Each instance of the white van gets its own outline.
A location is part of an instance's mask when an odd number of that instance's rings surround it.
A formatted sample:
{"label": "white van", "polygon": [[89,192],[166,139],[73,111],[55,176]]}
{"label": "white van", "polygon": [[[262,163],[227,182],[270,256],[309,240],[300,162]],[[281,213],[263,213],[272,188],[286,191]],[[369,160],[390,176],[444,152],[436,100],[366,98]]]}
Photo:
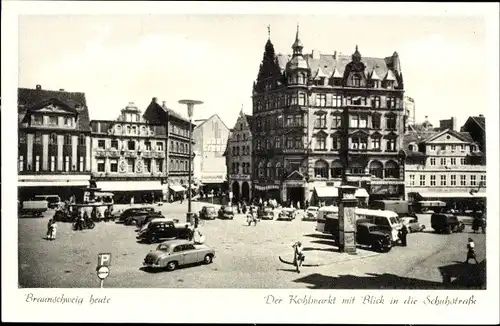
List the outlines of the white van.
{"label": "white van", "polygon": [[57,195],[36,195],[35,198],[35,200],[44,200],[48,202],[48,207],[51,208],[57,208],[60,206],[61,202],[61,200],[59,196]]}
{"label": "white van", "polygon": [[391,231],[391,236],[393,243],[399,240],[398,234],[402,226],[401,222],[398,216],[395,212],[386,210],[376,210],[357,208],[356,209],[357,220],[364,219],[368,220],[371,223],[379,226],[388,227]]}
{"label": "white van", "polygon": [[336,206],[323,206],[318,209],[317,216],[316,231],[329,234],[332,234],[333,230],[331,229],[332,227],[329,222],[328,224],[327,222],[327,218],[328,216],[328,220],[336,219],[338,225],[338,207]]}

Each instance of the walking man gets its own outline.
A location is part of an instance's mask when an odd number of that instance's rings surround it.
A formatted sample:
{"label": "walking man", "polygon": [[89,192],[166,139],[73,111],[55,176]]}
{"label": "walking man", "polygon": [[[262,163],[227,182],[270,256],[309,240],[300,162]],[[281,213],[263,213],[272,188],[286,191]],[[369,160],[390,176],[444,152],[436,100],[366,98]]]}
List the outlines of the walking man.
{"label": "walking man", "polygon": [[467,263],[468,264],[470,259],[474,259],[475,263],[478,264],[478,262],[476,258],[475,251],[474,252],[475,245],[472,239],[470,237],[468,240],[467,249],[468,249],[467,253],[467,257],[465,263]]}
{"label": "walking man", "polygon": [[408,230],[406,225],[404,223],[400,231],[399,236],[400,234],[401,245],[404,247],[408,246],[407,245],[407,238]]}
{"label": "walking man", "polygon": [[187,236],[189,241],[192,242],[194,237],[194,233],[192,229],[188,226],[190,225],[188,224],[185,225]]}
{"label": "walking man", "polygon": [[303,249],[300,241],[297,241],[292,247],[294,250],[294,264],[296,267],[297,273],[300,273],[300,268],[305,258],[302,252]]}

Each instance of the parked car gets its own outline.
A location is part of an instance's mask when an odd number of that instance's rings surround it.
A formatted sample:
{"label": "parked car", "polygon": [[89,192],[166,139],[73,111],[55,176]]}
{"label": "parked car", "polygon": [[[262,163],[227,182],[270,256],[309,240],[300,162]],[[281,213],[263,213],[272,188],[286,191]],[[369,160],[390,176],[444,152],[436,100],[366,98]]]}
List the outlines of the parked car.
{"label": "parked car", "polygon": [[48,210],[49,206],[49,204],[47,200],[32,200],[28,201],[23,201],[20,205],[18,214],[24,216],[29,216],[42,217],[44,212]]}
{"label": "parked car", "polygon": [[290,221],[294,219],[295,217],[295,209],[291,208],[283,208],[279,214],[277,220],[283,220]]}
{"label": "parked car", "polygon": [[140,227],[148,222],[153,219],[158,218],[164,218],[164,217],[161,213],[152,211],[154,212],[148,212],[145,214],[142,212],[137,213],[139,214],[135,214],[127,218],[124,223],[126,225],[135,225],[139,227]]}
{"label": "parked car", "polygon": [[258,208],[257,214],[259,219],[268,220],[273,220],[274,218],[274,211],[272,207],[263,207],[259,209]]}
{"label": "parked car", "polygon": [[409,233],[414,232],[420,232],[424,230],[425,229],[425,225],[419,223],[418,218],[419,217],[403,217],[401,218],[400,219],[401,223],[407,227]]}
{"label": "parked car", "polygon": [[219,218],[226,219],[233,219],[235,214],[235,207],[231,206],[226,206],[220,211],[219,212]]}
{"label": "parked car", "polygon": [[165,268],[169,271],[173,271],[179,266],[203,263],[208,264],[212,263],[215,256],[215,250],[203,244],[199,245],[193,244],[186,240],[172,240],[158,245],[157,249],[147,254],[144,260],[143,265],[148,268],[161,269]]}
{"label": "parked car", "polygon": [[138,226],[137,232],[140,232],[148,228],[151,223],[152,223],[164,221],[170,220],[168,221],[173,221],[175,226],[178,228],[179,228],[185,227],[185,223],[183,223],[182,226],[178,219],[173,219],[167,218],[163,216],[159,217],[153,216],[151,216],[151,219],[147,219],[139,228]]}
{"label": "parked car", "polygon": [[388,252],[392,249],[391,232],[382,227],[371,223],[357,223],[356,242],[361,245],[368,246],[376,251],[383,252]]}
{"label": "parked car", "polygon": [[463,222],[459,221],[457,216],[453,214],[436,213],[431,215],[431,225],[434,230],[439,233],[445,233],[450,234],[454,232],[461,232],[466,228]]}
{"label": "parked car", "polygon": [[318,212],[319,211],[319,207],[313,206],[309,206],[306,210],[302,219],[302,220],[315,221],[317,220]]}
{"label": "parked car", "polygon": [[120,214],[118,218],[117,223],[124,223],[129,217],[134,215],[138,215],[139,211],[142,214],[147,214],[151,212],[155,212],[153,207],[133,207],[125,210]]}
{"label": "parked car", "polygon": [[156,243],[161,240],[176,239],[188,239],[189,235],[187,227],[185,226],[190,224],[177,224],[173,221],[168,219],[160,219],[159,221],[151,222],[149,223],[148,227],[140,231],[136,237],[137,241],[145,241],[151,243]]}
{"label": "parked car", "polygon": [[212,206],[203,206],[199,213],[199,217],[202,219],[210,219],[214,220],[217,216],[218,215],[217,212],[216,207]]}
{"label": "parked car", "polygon": [[42,201],[44,200],[48,202],[48,208],[54,209],[59,207],[61,204],[62,203],[60,197],[57,195],[36,195],[34,198],[35,201]]}

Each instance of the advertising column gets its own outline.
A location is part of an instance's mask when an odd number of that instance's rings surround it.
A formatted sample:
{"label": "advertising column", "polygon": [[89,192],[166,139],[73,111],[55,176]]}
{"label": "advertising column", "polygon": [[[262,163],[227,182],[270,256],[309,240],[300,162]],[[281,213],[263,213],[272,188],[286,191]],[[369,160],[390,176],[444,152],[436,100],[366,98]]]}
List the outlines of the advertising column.
{"label": "advertising column", "polygon": [[355,210],[358,202],[355,196],[356,187],[348,186],[340,186],[338,189],[341,200],[339,204],[339,251],[351,254],[356,254],[356,217]]}

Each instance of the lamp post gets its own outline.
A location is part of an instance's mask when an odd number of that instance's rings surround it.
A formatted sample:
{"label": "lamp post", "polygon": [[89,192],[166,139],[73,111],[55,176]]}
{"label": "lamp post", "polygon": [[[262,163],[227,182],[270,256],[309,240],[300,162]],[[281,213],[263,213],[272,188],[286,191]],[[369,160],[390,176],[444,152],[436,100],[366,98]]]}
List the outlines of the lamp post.
{"label": "lamp post", "polygon": [[189,162],[188,167],[189,165],[188,171],[189,175],[188,176],[188,211],[186,215],[187,219],[187,223],[192,223],[191,192],[191,177],[193,153],[192,152],[192,120],[194,105],[199,104],[203,104],[203,101],[193,100],[189,100],[185,99],[178,102],[181,104],[186,104],[187,106],[189,121]]}

